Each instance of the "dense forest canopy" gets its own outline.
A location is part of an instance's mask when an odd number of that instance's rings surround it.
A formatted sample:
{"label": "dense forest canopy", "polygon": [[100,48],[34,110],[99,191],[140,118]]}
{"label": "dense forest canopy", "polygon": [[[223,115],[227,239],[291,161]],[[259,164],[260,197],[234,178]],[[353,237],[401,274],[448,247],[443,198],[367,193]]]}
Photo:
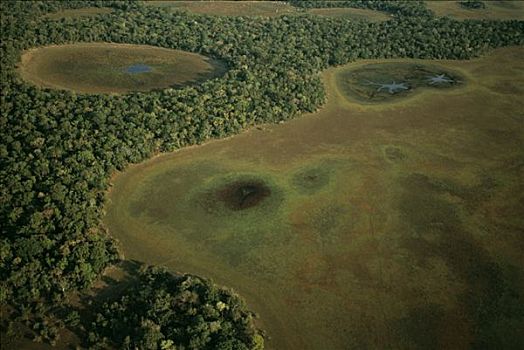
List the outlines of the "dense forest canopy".
{"label": "dense forest canopy", "polygon": [[244,350],[258,350],[263,348],[263,337],[255,333],[252,315],[247,311],[244,302],[235,294],[228,290],[214,287],[211,283],[196,276],[187,275],[175,277],[163,269],[148,267],[139,271],[137,281],[116,300],[104,304],[99,307],[95,320],[89,328],[89,343],[96,346],[107,345],[122,349],[155,349],[159,347],[164,350],[184,349],[205,350],[227,349]]}
{"label": "dense forest canopy", "polygon": [[[325,68],[363,58],[381,58],[470,59],[492,48],[524,44],[524,21],[455,21],[449,18],[436,18],[418,1],[364,1],[337,2],[336,6],[350,6],[387,11],[395,15],[389,21],[377,23],[311,16],[282,16],[277,18],[217,17],[146,7],[137,2],[102,1],[42,2],[1,1],[1,33],[0,202],[1,241],[0,248],[1,304],[10,304],[19,315],[21,310],[44,310],[47,303],[61,301],[68,292],[84,289],[97,279],[105,268],[120,259],[116,246],[100,223],[110,175],[130,163],[139,162],[158,152],[164,152],[237,133],[255,124],[278,122],[318,109],[324,101],[324,92],[318,73]],[[144,44],[191,51],[222,59],[228,64],[228,71],[224,76],[193,87],[123,95],[86,94],[37,88],[21,80],[16,69],[22,51],[34,47],[75,42],[106,42]],[[52,20],[43,15],[62,9],[96,6],[113,7],[112,13],[89,17]],[[334,6],[331,1],[292,1],[295,6],[310,7]]]}
{"label": "dense forest canopy", "polygon": [[353,8],[363,8],[388,12],[398,17],[405,16],[432,17],[432,12],[428,9],[427,9],[422,1],[412,0],[414,1],[396,0],[387,1],[365,0],[346,0],[326,1],[304,0],[293,0],[289,2],[297,7],[308,8],[342,8],[346,7]]}

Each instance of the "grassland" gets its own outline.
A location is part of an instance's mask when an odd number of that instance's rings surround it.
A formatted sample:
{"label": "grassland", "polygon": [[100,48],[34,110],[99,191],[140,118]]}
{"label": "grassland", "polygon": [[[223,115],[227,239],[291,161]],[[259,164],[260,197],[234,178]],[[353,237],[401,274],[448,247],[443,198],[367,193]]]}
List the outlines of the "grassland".
{"label": "grassland", "polygon": [[507,1],[499,0],[497,1],[482,1],[486,5],[486,9],[467,9],[460,6],[458,1],[426,1],[427,7],[433,11],[438,16],[448,16],[457,19],[477,19],[500,20],[524,20],[524,2],[520,1]]}
{"label": "grassland", "polygon": [[65,18],[76,18],[92,16],[103,14],[107,14],[112,12],[112,9],[103,7],[88,7],[86,8],[72,9],[64,10],[53,13],[48,14],[43,17],[45,17],[53,20],[57,20]]}
{"label": "grassland", "polygon": [[[223,74],[226,69],[224,64],[197,54],[181,51],[149,46],[101,43],[90,43],[88,44],[78,44],[50,46],[28,50],[22,55],[19,70],[22,78],[40,87],[71,90],[82,93],[125,93],[133,91],[146,91],[170,87],[177,87],[197,83]],[[135,65],[147,65],[152,71],[141,73],[129,73],[128,68]]]}
{"label": "grassland", "polygon": [[296,13],[296,8],[282,1],[146,1],[146,5],[168,8],[174,10],[185,10],[196,13],[211,15],[234,16],[258,16],[271,17]]}
{"label": "grassland", "polygon": [[286,15],[297,15],[310,14],[328,17],[343,18],[354,20],[367,20],[373,22],[388,20],[390,16],[383,12],[365,9],[347,8],[337,8],[315,9],[304,10],[292,6],[282,1],[146,1],[147,5],[171,9],[172,10],[186,10],[194,13],[210,15],[227,16],[255,16],[272,17]]}
{"label": "grassland", "polygon": [[[394,104],[365,105],[347,100],[335,81],[344,68],[329,69],[323,74],[329,101],[321,111],[281,125],[258,128],[240,135],[154,158],[114,176],[105,223],[129,258],[214,278],[215,282],[235,288],[261,317],[261,326],[268,331],[270,349],[312,349],[385,348],[413,349],[472,348],[518,348],[524,341],[518,332],[524,324],[517,314],[523,310],[518,298],[524,288],[522,232],[524,228],[523,212],[522,161],[524,157],[523,48],[506,48],[474,61],[446,61],[430,62],[467,76],[468,85],[436,94],[430,89]],[[223,203],[223,189],[240,181],[261,184],[270,191],[255,204],[239,211]],[[384,61],[364,61],[352,64],[388,63]],[[245,197],[255,193],[251,189],[241,192]],[[423,61],[402,60],[410,64]]]}

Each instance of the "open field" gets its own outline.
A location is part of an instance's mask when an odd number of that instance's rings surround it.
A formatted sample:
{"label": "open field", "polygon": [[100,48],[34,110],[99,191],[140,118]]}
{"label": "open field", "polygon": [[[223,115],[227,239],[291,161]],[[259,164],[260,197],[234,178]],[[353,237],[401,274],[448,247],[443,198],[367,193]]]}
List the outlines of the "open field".
{"label": "open field", "polygon": [[296,13],[296,8],[284,2],[276,1],[146,1],[146,5],[164,7],[176,10],[185,10],[196,13],[212,15],[235,16],[261,16],[270,17]]}
{"label": "open field", "polygon": [[103,7],[89,7],[87,8],[71,9],[59,11],[57,12],[48,14],[43,16],[50,19],[57,20],[64,18],[76,18],[89,16],[93,16],[101,14],[107,14],[112,12],[112,9]]}
{"label": "open field", "polygon": [[200,14],[226,16],[257,16],[272,17],[284,15],[292,15],[311,14],[328,17],[344,18],[355,20],[367,20],[373,22],[377,22],[387,20],[390,18],[387,13],[365,9],[347,8],[323,8],[306,10],[297,8],[281,1],[146,1],[146,5],[167,8],[174,10],[185,10]]}
{"label": "open field", "polygon": [[468,9],[461,7],[457,1],[426,1],[427,7],[433,11],[438,16],[447,16],[459,19],[479,19],[502,20],[511,20],[515,19],[520,20],[524,20],[524,1],[508,1],[498,0],[496,1],[482,1],[486,5],[486,9]]}
{"label": "open field", "polygon": [[57,89],[65,89],[85,93],[125,93],[135,91],[146,91],[170,87],[178,87],[197,83],[223,74],[226,69],[223,63],[193,53],[149,46],[120,44],[98,43],[78,44],[51,46],[28,50],[22,55],[19,70],[22,78],[38,86]]}
{"label": "open field", "polygon": [[[524,343],[521,318],[524,283],[523,233],[524,190],[522,182],[524,153],[523,48],[506,48],[474,61],[443,61],[395,60],[411,64],[436,64],[466,77],[468,84],[449,90],[424,90],[412,98],[384,104],[364,105],[346,99],[337,87],[337,78],[345,68],[329,69],[323,74],[329,101],[322,110],[282,125],[257,128],[237,136],[161,156],[134,166],[114,177],[105,222],[111,234],[119,240],[127,259],[135,259],[209,277],[238,291],[258,314],[269,336],[268,349],[326,349],[369,348],[427,349],[520,348]],[[391,62],[386,60],[353,62],[352,67]]]}

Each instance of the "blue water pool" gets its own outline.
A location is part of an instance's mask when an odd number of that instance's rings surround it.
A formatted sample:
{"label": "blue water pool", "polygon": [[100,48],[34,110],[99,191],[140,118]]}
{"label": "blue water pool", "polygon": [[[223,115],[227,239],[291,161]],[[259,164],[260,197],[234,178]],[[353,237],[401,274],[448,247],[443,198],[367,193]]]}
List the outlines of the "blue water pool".
{"label": "blue water pool", "polygon": [[136,64],[127,67],[126,72],[131,74],[142,73],[150,72],[153,69],[149,66],[144,64]]}

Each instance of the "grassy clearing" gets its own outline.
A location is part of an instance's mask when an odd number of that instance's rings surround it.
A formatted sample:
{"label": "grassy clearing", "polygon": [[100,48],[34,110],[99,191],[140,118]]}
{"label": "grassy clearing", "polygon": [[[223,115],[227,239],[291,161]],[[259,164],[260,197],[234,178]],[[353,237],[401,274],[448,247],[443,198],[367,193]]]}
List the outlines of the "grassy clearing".
{"label": "grassy clearing", "polygon": [[[205,275],[238,291],[261,317],[261,325],[269,334],[268,348],[280,349],[385,348],[417,349],[518,348],[524,341],[518,331],[522,328],[521,305],[516,297],[524,288],[522,231],[524,227],[521,171],[524,146],[522,87],[523,48],[506,48],[474,61],[438,61],[438,65],[467,76],[468,86],[445,93],[427,89],[413,98],[400,100],[394,104],[364,105],[347,100],[338,88],[337,77],[346,68],[328,69],[324,75],[329,102],[321,111],[281,125],[252,130],[238,136],[160,156],[131,168],[115,177],[105,222],[129,258],[164,265],[173,270]],[[239,210],[209,204],[205,196],[241,179],[263,183],[272,191],[258,205]],[[402,60],[412,65],[423,61]]]}
{"label": "grassy clearing", "polygon": [[411,97],[427,89],[446,90],[455,87],[462,86],[466,79],[457,72],[452,72],[448,69],[434,65],[407,63],[392,63],[383,64],[349,65],[337,74],[337,82],[338,90],[348,98],[363,103],[378,103],[394,101],[405,98]]}
{"label": "grassy clearing", "polygon": [[[176,50],[148,46],[120,44],[92,43],[88,44],[78,44],[51,46],[28,50],[22,55],[19,70],[22,78],[40,87],[71,90],[83,93],[125,93],[135,91],[146,91],[170,87],[177,87],[197,83],[220,75],[225,72],[225,64],[197,54]],[[137,65],[146,65],[150,71],[139,73],[130,73],[127,69]]]}
{"label": "grassy clearing", "polygon": [[524,2],[520,1],[505,1],[500,0],[496,1],[482,1],[486,5],[486,9],[465,9],[459,5],[458,1],[426,1],[427,7],[433,11],[438,16],[449,16],[458,19],[479,19],[502,20],[511,20],[515,19],[520,20],[524,20]]}
{"label": "grassy clearing", "polygon": [[322,16],[340,18],[345,18],[355,20],[366,20],[372,22],[379,22],[388,20],[391,17],[387,13],[365,9],[347,8],[320,8],[316,9],[311,9],[306,12],[312,14]]}
{"label": "grassy clearing", "polygon": [[146,1],[145,3],[150,6],[155,6],[169,8],[175,10],[185,10],[200,14],[230,16],[258,16],[271,17],[296,13],[296,8],[284,2],[278,1]]}
{"label": "grassy clearing", "polygon": [[107,14],[112,12],[112,8],[98,7],[90,7],[86,8],[74,9],[69,9],[56,12],[45,15],[44,17],[54,20],[59,20],[65,18],[76,18],[92,16],[103,14]]}
{"label": "grassy clearing", "polygon": [[185,10],[199,14],[225,16],[257,16],[272,17],[284,15],[289,15],[312,14],[321,16],[352,19],[353,20],[367,20],[372,22],[376,22],[388,20],[389,16],[383,12],[364,9],[344,8],[311,9],[306,11],[302,9],[298,9],[282,1],[145,1],[146,5],[167,8],[173,10]]}

